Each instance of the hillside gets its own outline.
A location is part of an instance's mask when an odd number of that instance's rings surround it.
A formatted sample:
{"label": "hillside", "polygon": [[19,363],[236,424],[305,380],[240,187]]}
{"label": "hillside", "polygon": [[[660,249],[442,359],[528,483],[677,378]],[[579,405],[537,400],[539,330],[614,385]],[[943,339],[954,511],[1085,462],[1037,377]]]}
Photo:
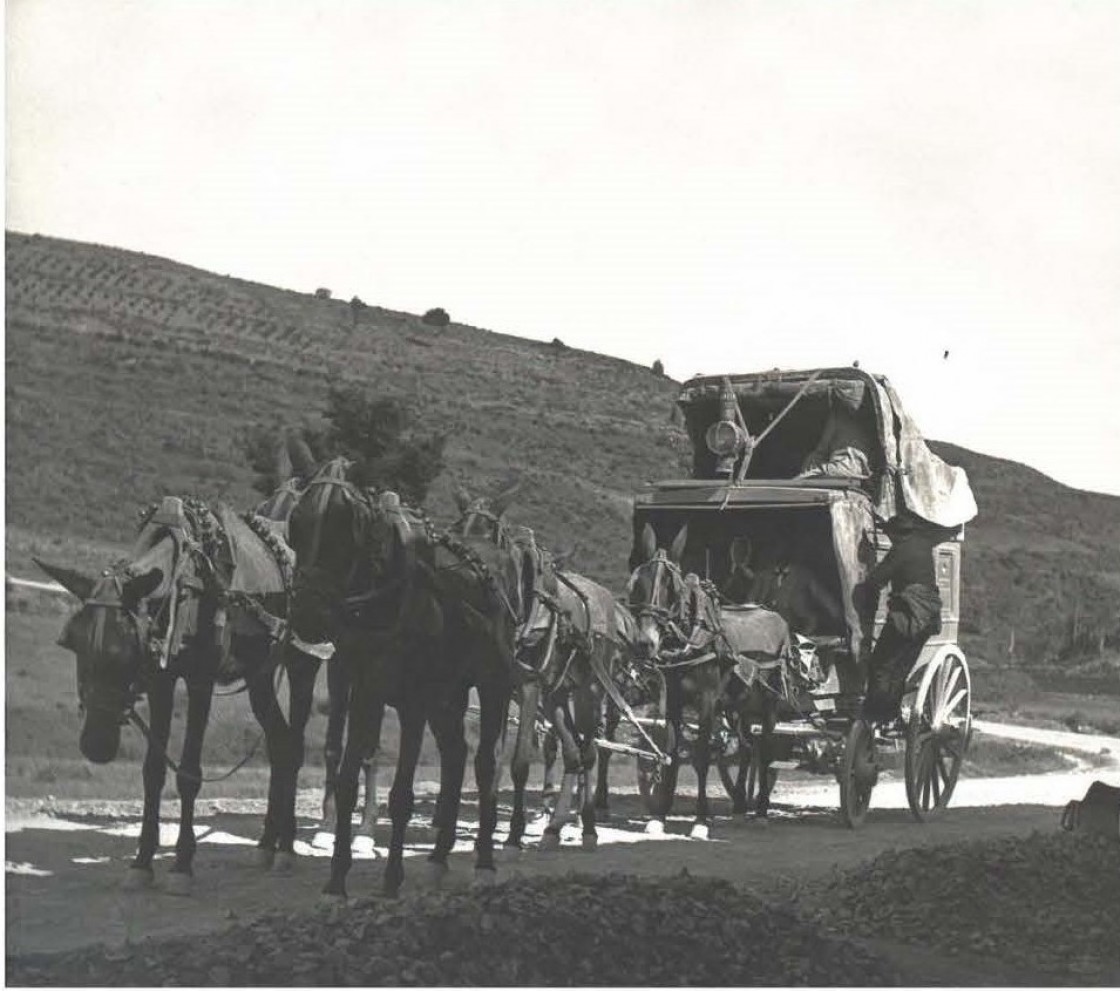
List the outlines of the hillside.
{"label": "hillside", "polygon": [[[190,493],[249,506],[255,499],[235,439],[253,423],[295,423],[322,410],[328,384],[346,380],[413,400],[425,426],[448,432],[448,470],[435,487],[430,506],[437,518],[450,516],[450,491],[458,481],[478,489],[519,468],[529,483],[513,513],[552,546],[576,545],[578,568],[618,588],[623,580],[629,540],[629,494],[646,479],[678,474],[688,442],[669,418],[678,383],[629,362],[455,324],[437,330],[409,314],[297,292],[215,275],[182,264],[118,249],[10,233],[6,235],[7,287],[7,555],[9,572],[31,574],[31,552],[93,567],[127,543],[138,508],[165,492]],[[966,542],[964,644],[976,656],[1034,663],[1052,660],[1074,632],[1107,649],[1120,635],[1120,498],[1077,492],[1021,466],[940,443],[935,449],[969,471],[982,511]]]}

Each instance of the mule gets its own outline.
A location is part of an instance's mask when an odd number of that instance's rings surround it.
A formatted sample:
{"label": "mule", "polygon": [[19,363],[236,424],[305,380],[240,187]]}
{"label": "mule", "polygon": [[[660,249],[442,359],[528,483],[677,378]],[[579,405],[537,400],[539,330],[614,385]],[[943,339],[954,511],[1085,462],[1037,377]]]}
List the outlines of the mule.
{"label": "mule", "polygon": [[506,722],[512,685],[513,618],[504,608],[512,591],[503,557],[491,555],[492,547],[474,548],[471,539],[439,533],[421,512],[402,505],[394,493],[371,494],[351,481],[351,464],[338,458],[319,469],[293,512],[289,528],[298,559],[291,621],[297,635],[348,637],[352,684],[346,742],[338,775],[336,844],[324,896],[345,898],[345,881],[351,862],[347,840],[361,755],[377,746],[383,705],[396,708],[401,726],[400,752],[389,801],[392,832],[383,885],[387,893],[397,893],[403,880],[403,840],[414,803],[413,783],[425,722],[430,726],[440,752],[441,783],[434,821],[437,837],[429,862],[437,876],[445,872],[455,837],[467,751],[464,725],[470,687],[477,688],[480,700],[480,743],[475,764],[480,793],[480,826],[475,870],[482,876],[493,876],[493,834],[496,815],[496,755]]}
{"label": "mule", "polygon": [[[347,664],[339,658],[333,644],[304,645],[297,637],[293,639],[296,646],[327,661],[327,726],[324,744],[325,780],[320,819],[312,841],[316,848],[328,848],[334,844],[335,796],[350,689]],[[287,448],[288,460],[283,463],[282,470],[294,470],[298,473],[287,479],[253,510],[254,514],[273,522],[286,542],[288,537],[288,519],[316,466],[308,461],[309,455],[292,442],[294,437],[289,433]],[[377,797],[377,761],[372,753],[363,760],[364,798],[360,823],[353,836],[354,851],[365,853],[375,853],[375,834],[378,810]]]}
{"label": "mule", "polygon": [[[721,717],[726,717],[746,748],[752,722],[758,720],[763,728],[757,743],[760,767],[755,815],[764,818],[768,813],[771,784],[772,734],[783,689],[790,638],[788,625],[778,613],[759,607],[723,608],[713,587],[681,572],[680,561],[687,539],[687,524],[679,530],[668,549],[658,547],[654,529],[647,523],[631,558],[639,562],[628,581],[628,602],[637,624],[633,653],[660,687],[660,706],[671,760],[676,761],[683,736],[683,714],[686,704],[696,711],[698,727],[690,752],[698,786],[696,814],[690,835],[707,839],[712,828],[706,783],[713,754],[713,734]],[[646,825],[650,832],[662,832],[671,801],[671,793],[653,810],[654,818]]]}
{"label": "mule", "polygon": [[[93,763],[109,763],[118,755],[122,725],[133,723],[148,741],[143,768],[144,810],[137,852],[127,874],[126,887],[142,887],[154,883],[152,862],[159,845],[159,801],[168,766],[174,770],[181,808],[178,838],[166,886],[173,894],[189,892],[195,846],[193,824],[195,800],[202,784],[201,753],[215,687],[244,681],[254,713],[264,732],[270,765],[268,805],[257,853],[261,862],[279,870],[290,869],[294,856],[296,782],[304,754],[304,737],[319,660],[283,644],[283,624],[287,609],[290,563],[286,546],[261,518],[240,518],[222,505],[215,511],[197,500],[166,497],[147,514],[131,554],[94,578],[42,562],[36,562],[82,601],[80,609],[68,620],[59,643],[76,653],[78,693],[82,714],[80,752]],[[176,766],[167,753],[175,690],[179,679],[186,684],[188,707],[182,754]],[[282,666],[290,682],[290,712],[285,720],[272,679]],[[135,710],[140,699],[147,700],[150,725]]]}

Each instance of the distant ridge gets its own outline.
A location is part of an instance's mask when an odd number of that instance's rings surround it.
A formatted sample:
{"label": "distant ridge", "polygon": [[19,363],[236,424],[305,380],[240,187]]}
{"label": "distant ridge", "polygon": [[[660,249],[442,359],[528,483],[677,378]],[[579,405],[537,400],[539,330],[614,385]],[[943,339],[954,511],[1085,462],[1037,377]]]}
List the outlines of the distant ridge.
{"label": "distant ridge", "polygon": [[[428,426],[447,431],[449,470],[434,489],[430,507],[437,517],[451,517],[450,491],[457,481],[480,489],[517,468],[528,482],[513,515],[551,545],[577,545],[576,567],[620,589],[629,545],[630,496],[645,480],[680,475],[688,462],[686,438],[669,418],[679,383],[624,360],[457,324],[433,329],[416,315],[299,292],[210,273],[162,258],[110,247],[10,232],[6,234],[7,571],[31,577],[30,554],[65,556],[78,565],[102,564],[129,539],[138,508],[165,492],[193,493],[247,507],[256,500],[235,442],[239,431],[254,423],[293,423],[319,413],[331,382],[351,381],[413,401]],[[965,542],[964,646],[979,658],[1011,664],[1052,662],[1064,650],[1067,666],[1120,652],[1120,498],[1070,489],[1025,466],[935,441],[937,453],[968,470],[981,511]]]}

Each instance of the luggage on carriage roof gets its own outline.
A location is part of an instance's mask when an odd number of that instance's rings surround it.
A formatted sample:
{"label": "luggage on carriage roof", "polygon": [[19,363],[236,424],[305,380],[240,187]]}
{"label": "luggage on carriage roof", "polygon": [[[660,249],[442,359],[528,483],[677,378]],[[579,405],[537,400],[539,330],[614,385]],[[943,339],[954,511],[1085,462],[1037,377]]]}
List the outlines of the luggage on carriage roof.
{"label": "luggage on carriage roof", "polygon": [[[717,478],[721,451],[725,452],[723,471],[732,455],[741,466],[744,450],[751,459],[743,481],[770,479],[798,487],[859,488],[868,494],[879,517],[886,520],[905,508],[934,525],[956,528],[971,520],[978,510],[964,470],[946,463],[929,449],[887,378],[853,367],[795,371],[774,371],[726,376],[698,376],[683,384],[678,401],[694,450],[694,478]],[[850,479],[828,478],[796,479],[804,460],[815,446],[833,405],[839,405],[863,423],[875,443],[867,454],[873,476],[865,483]],[[725,386],[729,385],[739,410],[728,407]],[[714,430],[716,450],[712,450],[710,432]],[[750,443],[771,430],[755,447]]]}

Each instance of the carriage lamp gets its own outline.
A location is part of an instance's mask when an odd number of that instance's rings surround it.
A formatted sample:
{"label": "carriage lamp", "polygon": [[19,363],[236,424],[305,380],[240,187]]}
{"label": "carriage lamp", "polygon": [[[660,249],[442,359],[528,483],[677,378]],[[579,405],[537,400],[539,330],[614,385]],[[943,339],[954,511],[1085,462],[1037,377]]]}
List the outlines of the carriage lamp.
{"label": "carriage lamp", "polygon": [[747,431],[737,421],[741,415],[733,388],[728,380],[724,379],[719,396],[719,419],[709,426],[705,434],[705,441],[708,448],[718,458],[714,472],[719,477],[729,477],[733,472],[737,458],[747,447],[750,441]]}

